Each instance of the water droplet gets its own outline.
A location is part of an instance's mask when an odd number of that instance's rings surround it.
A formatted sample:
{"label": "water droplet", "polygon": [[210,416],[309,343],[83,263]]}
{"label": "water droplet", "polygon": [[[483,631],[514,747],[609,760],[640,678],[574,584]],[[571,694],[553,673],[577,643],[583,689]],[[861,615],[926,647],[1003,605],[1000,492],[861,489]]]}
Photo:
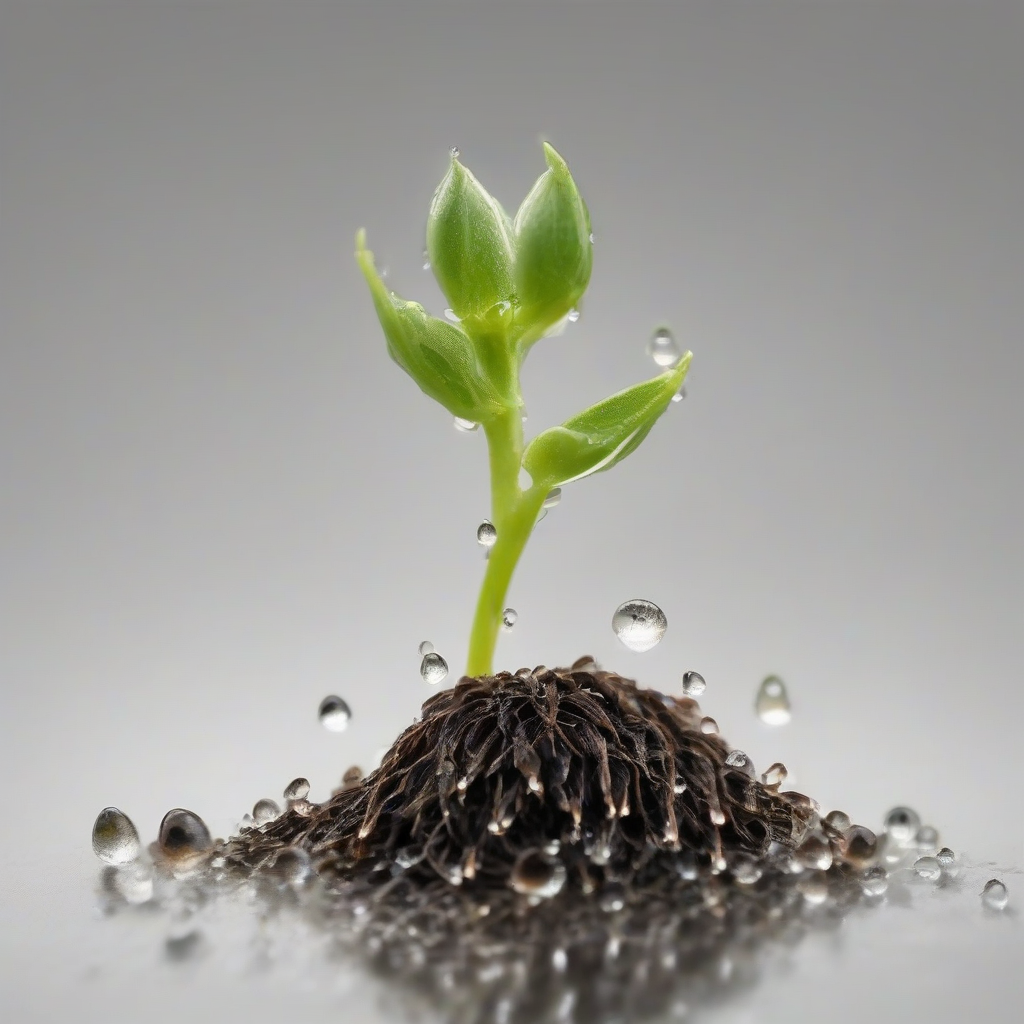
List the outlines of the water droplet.
{"label": "water droplet", "polygon": [[449,151],[452,158],[455,159],[459,158],[460,154],[460,149],[456,146],[452,146]]}
{"label": "water droplet", "polygon": [[791,718],[791,708],[785,685],[778,676],[770,675],[763,681],[757,693],[755,703],[755,710],[761,721],[768,725],[777,726],[788,723]]}
{"label": "water droplet", "polygon": [[684,385],[679,388],[672,397],[671,402],[674,403],[678,403],[686,399],[687,393]]}
{"label": "water droplet", "polygon": [[281,881],[290,885],[301,885],[309,879],[313,872],[310,856],[305,850],[300,847],[291,846],[285,848],[278,853],[271,869],[272,873]]}
{"label": "water droplet", "polygon": [[759,881],[763,873],[763,867],[757,858],[749,854],[739,853],[732,858],[729,867],[736,881],[741,884],[751,885]]}
{"label": "water droplet", "polygon": [[493,524],[488,520],[484,520],[478,527],[476,534],[478,544],[489,549],[496,543],[497,537],[497,531]]}
{"label": "water droplet", "polygon": [[884,867],[876,866],[867,870],[861,881],[861,887],[865,894],[869,896],[881,896],[887,891],[888,885],[888,874]]}
{"label": "water droplet", "polygon": [[702,696],[706,689],[706,682],[703,676],[699,673],[695,671],[687,671],[682,678],[682,691],[684,696],[693,699]]}
{"label": "water droplet", "polygon": [[308,794],[310,789],[310,784],[307,778],[299,777],[290,782],[283,792],[284,799],[291,801],[304,800]]}
{"label": "water droplet", "polygon": [[158,842],[161,852],[170,857],[182,857],[204,853],[212,847],[212,838],[206,825],[198,815],[186,809],[176,808],[167,812],[160,825]]}
{"label": "water droplet", "polygon": [[876,834],[862,825],[852,825],[845,831],[842,848],[844,859],[851,864],[857,867],[862,867],[868,864],[876,857],[878,850],[878,842]]}
{"label": "water droplet", "polygon": [[707,716],[702,718],[700,724],[700,731],[706,735],[717,735],[719,731],[718,722],[713,718]]}
{"label": "water droplet", "polygon": [[429,270],[431,266],[428,250],[425,247],[422,252],[423,264],[423,270]]}
{"label": "water droplet", "polygon": [[786,766],[780,762],[775,762],[761,775],[761,782],[766,786],[772,786],[777,787],[783,784],[788,776],[788,772]]}
{"label": "water droplet", "polygon": [[323,699],[319,707],[318,715],[320,723],[328,730],[334,732],[343,732],[347,727],[351,718],[351,709],[343,699],[335,695],[329,695]]}
{"label": "water droplet", "polygon": [[446,308],[444,311],[444,317],[452,323],[461,323],[461,318],[450,308]]}
{"label": "water droplet", "polygon": [[819,905],[825,902],[828,896],[828,881],[823,872],[817,871],[812,874],[801,878],[798,887],[806,902],[812,905]]}
{"label": "water droplet", "polygon": [[252,814],[254,822],[257,827],[267,824],[280,816],[281,810],[278,804],[274,801],[268,798],[263,798],[256,802],[252,810]]}
{"label": "water droplet", "polygon": [[883,828],[889,839],[901,846],[906,846],[915,840],[920,826],[920,819],[917,813],[909,807],[899,806],[890,810],[885,819]]}
{"label": "water droplet", "polygon": [[512,869],[509,880],[510,886],[519,894],[542,898],[551,898],[561,891],[566,879],[566,871],[564,865],[558,860],[549,856],[540,849],[526,851],[520,855]]}
{"label": "water droplet", "polygon": [[635,598],[620,605],[613,615],[612,624],[613,631],[627,648],[638,653],[648,651],[660,642],[667,630],[667,620],[662,610],[650,601]]}
{"label": "water droplet", "polygon": [[549,491],[542,504],[542,508],[549,509],[558,505],[561,499],[562,493],[561,487],[556,487]]}
{"label": "water droplet", "polygon": [[592,231],[589,235],[589,240],[592,245],[594,242],[594,234]]}
{"label": "water droplet", "polygon": [[238,828],[240,833],[247,831],[253,827],[254,823],[251,813],[246,812],[240,820]]}
{"label": "water droplet", "polygon": [[647,353],[659,367],[668,368],[676,366],[680,361],[682,355],[671,331],[666,327],[660,327],[652,335],[647,346]]}
{"label": "water droplet", "polygon": [[830,845],[824,837],[813,834],[805,839],[795,851],[796,858],[803,867],[814,870],[825,871],[832,867],[832,853]]}
{"label": "water droplet", "polygon": [[937,881],[941,876],[942,870],[938,860],[932,856],[924,856],[917,859],[914,865],[914,869],[918,876],[926,880],[933,881]]}
{"label": "water droplet", "polygon": [[686,791],[686,786],[685,782],[677,781],[674,785],[674,791],[675,795],[680,795]]}
{"label": "water droplet", "polygon": [[614,913],[622,910],[625,905],[625,890],[619,883],[607,883],[602,887],[599,899],[599,904],[602,910],[608,913]]}
{"label": "water droplet", "polygon": [[513,608],[509,607],[504,610],[502,614],[502,625],[507,630],[511,630],[516,624],[518,617],[517,611]]}
{"label": "water droplet", "polygon": [[432,642],[428,640],[424,640],[419,644],[418,651],[421,657],[434,652],[434,646]]}
{"label": "water droplet", "polygon": [[480,423],[456,416],[453,420],[453,425],[457,431],[465,433],[473,432],[479,429]]}
{"label": "water droplet", "polygon": [[997,879],[992,879],[986,882],[981,894],[981,899],[984,905],[988,908],[1001,911],[1008,905],[1009,899],[1007,888],[1003,882]]}
{"label": "water droplet", "polygon": [[721,826],[725,824],[726,820],[726,817],[723,811],[717,807],[712,807],[710,811],[710,819],[713,824],[717,826]]}
{"label": "water droplet", "polygon": [[925,825],[918,829],[915,839],[916,844],[920,849],[932,850],[937,849],[940,837],[937,830],[933,826]]}
{"label": "water droplet", "polygon": [[125,865],[135,860],[141,852],[141,845],[137,831],[131,820],[116,807],[107,807],[100,812],[95,821],[92,832],[92,848],[97,857],[105,863],[116,866]]}
{"label": "water droplet", "polygon": [[574,308],[569,311],[567,318],[569,322],[573,323],[577,322],[580,316],[579,310]]}
{"label": "water droplet", "polygon": [[828,813],[822,822],[828,829],[835,833],[842,835],[850,828],[852,823],[850,817],[844,812],[840,810],[833,810]]}
{"label": "water droplet", "polygon": [[435,652],[431,652],[423,657],[420,668],[420,673],[424,681],[432,686],[441,682],[448,674],[448,665],[444,658]]}
{"label": "water droplet", "polygon": [[740,750],[732,750],[727,757],[725,763],[729,766],[739,769],[753,779],[756,774],[752,760],[746,753]]}
{"label": "water droplet", "polygon": [[936,853],[936,858],[943,870],[950,875],[954,875],[958,873],[958,868],[956,854],[949,847],[944,847]]}

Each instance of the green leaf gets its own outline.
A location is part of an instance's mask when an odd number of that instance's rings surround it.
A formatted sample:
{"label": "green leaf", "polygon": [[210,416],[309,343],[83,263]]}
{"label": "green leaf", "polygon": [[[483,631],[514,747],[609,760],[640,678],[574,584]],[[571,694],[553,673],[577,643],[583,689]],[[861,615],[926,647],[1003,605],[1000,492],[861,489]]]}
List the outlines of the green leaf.
{"label": "green leaf", "polygon": [[521,324],[525,343],[533,342],[564,317],[577,305],[588,284],[592,266],[591,226],[588,210],[564,161],[550,145],[545,142],[544,149],[548,169],[538,180],[519,208],[514,221],[516,253],[515,276],[516,295],[521,308],[516,320]]}
{"label": "green leaf", "polygon": [[507,215],[498,203],[482,186],[469,170],[453,157],[449,170],[435,192],[428,217],[426,237],[428,254],[433,271],[454,312],[462,319],[481,316],[499,303],[510,304],[513,296],[513,250],[512,231]]}
{"label": "green leaf", "polygon": [[568,483],[611,467],[636,449],[670,403],[685,378],[691,357],[688,351],[677,366],[654,378],[619,392],[566,421],[563,425],[546,430],[533,439],[524,452],[523,465],[534,481],[548,488]]}
{"label": "green leaf", "polygon": [[376,270],[372,253],[365,248],[365,233],[360,231],[357,236],[357,259],[370,288],[377,314],[385,334],[389,356],[407,372],[425,393],[445,407],[455,416],[476,422],[486,422],[502,409],[504,404],[495,389],[481,371],[472,340],[455,325],[429,315],[420,304],[406,301],[387,289]]}

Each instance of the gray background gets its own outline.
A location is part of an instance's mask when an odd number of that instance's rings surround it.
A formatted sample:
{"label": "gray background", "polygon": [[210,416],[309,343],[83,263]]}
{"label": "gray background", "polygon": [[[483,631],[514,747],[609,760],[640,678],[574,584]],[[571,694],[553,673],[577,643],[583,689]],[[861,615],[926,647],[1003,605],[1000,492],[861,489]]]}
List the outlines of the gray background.
{"label": "gray background", "polygon": [[[911,803],[960,852],[999,865],[1018,903],[1024,897],[1020,672],[1024,650],[1021,297],[1024,266],[1024,23],[1017,3],[388,4],[6,2],[0,5],[2,325],[0,361],[0,758],[10,793],[4,821],[0,1002],[10,1020],[96,1019],[138,1019],[141,1012],[235,1008],[272,1019],[286,990],[208,978],[195,989],[149,960],[121,985],[94,917],[89,827],[101,806],[122,806],[149,840],[168,806],[193,807],[223,835],[253,801],[305,773],[322,799],[350,762],[369,767],[429,693],[418,675],[417,642],[430,637],[458,674],[482,563],[473,530],[488,511],[484,438],[461,435],[390,361],[351,251],[360,225],[397,291],[439,313],[445,304],[421,259],[425,211],[450,147],[512,209],[543,169],[539,139],[549,138],[567,159],[594,215],[595,270],[579,323],[535,348],[523,374],[532,433],[653,372],[643,345],[662,319],[695,354],[685,402],[672,407],[641,449],[614,471],[574,485],[538,529],[511,588],[520,623],[499,644],[500,666],[567,663],[583,653],[665,691],[690,667],[709,679],[704,707],[759,765],[785,760],[796,787],[874,827],[892,803]],[[912,1005],[917,1019],[1010,1021],[1021,994],[1019,920],[982,921],[974,896],[927,928],[905,914],[804,975],[843,994],[849,1017]],[[631,596],[654,599],[670,618],[664,643],[644,656],[625,651],[609,630],[613,608]],[[769,731],[750,710],[756,685],[769,670],[785,676],[795,705],[792,725]],[[316,703],[335,691],[355,709],[349,732],[332,736],[316,723]],[[801,1020],[781,987],[758,1011],[737,1007],[735,1020]],[[325,1002],[323,1019],[366,1019],[365,1012]],[[115,982],[125,1015],[107,1016]]]}

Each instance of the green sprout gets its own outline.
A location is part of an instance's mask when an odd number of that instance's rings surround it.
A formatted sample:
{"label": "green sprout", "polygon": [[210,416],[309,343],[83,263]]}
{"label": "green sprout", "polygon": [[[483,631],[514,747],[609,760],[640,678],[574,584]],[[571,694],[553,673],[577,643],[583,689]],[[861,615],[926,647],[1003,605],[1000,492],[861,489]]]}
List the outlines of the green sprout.
{"label": "green sprout", "polygon": [[[590,279],[593,251],[589,213],[564,160],[545,142],[544,150],[547,166],[512,219],[453,153],[450,168],[434,194],[427,223],[427,250],[431,267],[459,323],[433,317],[418,303],[406,301],[387,288],[377,272],[362,230],[357,235],[357,259],[368,283],[391,357],[430,396],[457,418],[482,425],[488,442],[491,480],[492,521],[498,533],[484,575],[470,635],[467,675],[489,675],[506,597],[514,570],[550,491],[612,466],[636,449],[682,385],[692,354],[657,376],[619,392],[524,443],[520,368],[534,342],[558,331],[576,309]],[[524,469],[530,480],[525,489],[519,480]]]}

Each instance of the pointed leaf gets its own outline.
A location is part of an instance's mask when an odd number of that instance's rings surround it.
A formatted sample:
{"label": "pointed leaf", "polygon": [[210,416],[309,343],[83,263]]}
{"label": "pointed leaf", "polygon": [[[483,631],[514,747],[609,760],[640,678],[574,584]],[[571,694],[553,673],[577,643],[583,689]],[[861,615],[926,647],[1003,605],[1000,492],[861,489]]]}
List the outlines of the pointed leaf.
{"label": "pointed leaf", "polygon": [[432,269],[454,312],[461,318],[480,316],[499,303],[510,303],[513,296],[513,247],[511,226],[506,213],[469,170],[453,157],[450,168],[434,195],[427,222],[427,249]]}
{"label": "pointed leaf", "polygon": [[481,371],[472,340],[455,325],[429,315],[418,303],[406,301],[387,289],[376,270],[372,253],[365,248],[365,233],[357,234],[357,259],[370,288],[377,314],[385,334],[389,356],[408,373],[424,392],[458,417],[476,422],[486,422],[502,407],[500,397]]}
{"label": "pointed leaf", "polygon": [[516,291],[522,312],[516,317],[522,323],[527,343],[538,338],[570,312],[583,295],[589,281],[592,265],[592,245],[589,213],[564,160],[548,143],[543,146],[548,169],[538,180],[519,208],[514,221],[516,252],[515,275]]}
{"label": "pointed leaf", "polygon": [[692,355],[688,352],[677,366],[654,378],[621,391],[568,420],[562,425],[542,432],[527,446],[522,464],[534,481],[548,487],[558,486],[607,469],[624,458],[638,447],[681,386]]}

